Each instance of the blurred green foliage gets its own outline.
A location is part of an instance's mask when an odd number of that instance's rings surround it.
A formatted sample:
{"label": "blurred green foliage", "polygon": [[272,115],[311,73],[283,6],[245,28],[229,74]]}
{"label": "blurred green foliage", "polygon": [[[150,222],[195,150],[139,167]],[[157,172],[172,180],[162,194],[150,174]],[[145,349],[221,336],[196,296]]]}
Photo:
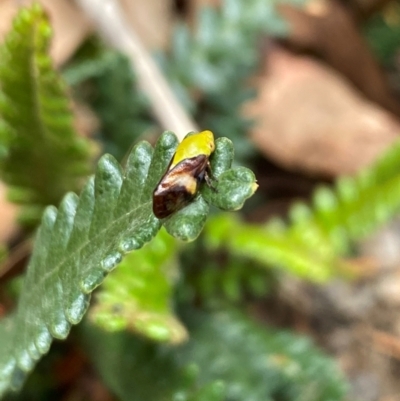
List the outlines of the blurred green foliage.
{"label": "blurred green foliage", "polygon": [[[354,241],[372,232],[398,212],[400,203],[400,144],[396,145],[374,165],[354,177],[341,177],[333,187],[321,187],[315,192],[310,207],[302,202],[293,206],[287,221],[276,220],[266,225],[252,225],[227,215],[216,215],[208,223],[200,241],[184,247],[163,232],[141,251],[135,251],[152,238],[160,224],[151,213],[151,192],[167,166],[177,140],[167,132],[153,155],[149,145],[139,144],[127,159],[125,171],[108,155],[99,164],[94,185],[90,180],[79,200],[73,195],[68,196],[58,211],[49,208],[36,242],[37,246],[27,278],[16,327],[3,319],[0,325],[0,355],[10,356],[9,349],[16,346],[11,359],[0,359],[3,369],[3,388],[8,386],[6,375],[18,365],[11,380],[17,388],[23,381],[23,371],[28,371],[50,344],[53,335],[65,338],[72,323],[78,323],[89,304],[89,294],[120,261],[124,252],[135,249],[108,278],[99,292],[84,337],[91,357],[107,385],[123,400],[228,401],[331,401],[344,399],[346,383],[330,361],[314,348],[308,340],[256,324],[232,307],[246,304],[248,297],[261,297],[268,293],[279,276],[265,269],[278,266],[284,271],[313,281],[325,281],[337,274]],[[168,232],[181,239],[192,240],[199,235],[212,204],[223,209],[238,209],[255,190],[254,174],[242,168],[231,168],[234,147],[239,158],[248,158],[255,154],[246,138],[246,132],[251,122],[239,115],[243,103],[255,94],[247,82],[258,65],[259,46],[264,33],[284,36],[288,28],[275,11],[273,2],[262,0],[223,0],[221,9],[206,8],[199,16],[193,31],[180,24],[174,34],[170,53],[157,56],[183,104],[204,128],[212,129],[218,136],[230,136],[235,146],[225,138],[220,138],[211,161],[218,188],[217,193],[204,186],[193,203],[164,222]],[[96,138],[103,148],[121,161],[135,142],[154,127],[147,102],[139,90],[127,59],[90,40],[63,72],[77,98],[91,105],[101,123]],[[14,47],[17,41],[8,44],[7,56],[16,66],[15,71],[5,70],[0,96],[0,111],[4,110],[0,125],[3,156],[12,138],[10,122],[25,129],[36,119],[30,114],[20,121],[10,108],[7,90],[18,82],[15,77],[32,57],[47,79],[44,93],[27,91],[43,102],[43,123],[51,127],[54,122],[48,115],[46,95],[56,93],[53,110],[65,112],[67,101],[63,87],[48,68],[47,38],[40,13],[38,58],[29,48],[21,59]],[[369,28],[373,40],[377,41],[384,61],[392,57],[397,46],[397,28],[384,31],[383,18]],[[12,103],[19,116],[27,112],[26,99],[20,90]],[[190,337],[188,343],[174,347],[170,344],[155,344],[151,340],[181,343],[187,331]],[[40,81],[40,74],[29,81],[28,90]],[[66,155],[62,154],[54,158],[62,166]],[[178,304],[182,312],[179,319],[174,314]],[[33,142],[32,151],[41,148],[40,142]],[[45,266],[50,265],[50,273],[34,266]],[[32,295],[37,280],[43,285]],[[13,34],[20,41],[18,23]],[[28,172],[21,158],[18,163]],[[71,116],[59,119],[64,124]],[[84,243],[84,255],[79,253]]]}
{"label": "blurred green foliage", "polygon": [[116,271],[112,272],[96,295],[96,303],[90,314],[90,318],[98,325],[107,331],[122,331],[126,330],[136,332],[156,341],[167,341],[173,343],[183,342],[187,336],[186,330],[174,315],[172,308],[173,286],[178,277],[178,264],[176,258],[178,251],[177,241],[162,229],[153,240],[142,249],[127,255],[120,264]]}
{"label": "blurred green foliage", "polygon": [[96,138],[102,143],[105,152],[110,153],[120,161],[129,151],[132,145],[147,132],[151,131],[154,126],[150,112],[150,107],[145,97],[138,87],[129,62],[126,57],[116,52],[107,49],[92,37],[79,51],[76,57],[64,70],[63,74],[68,83],[73,87],[76,97],[91,106],[99,119],[100,125]]}
{"label": "blurred green foliage", "polygon": [[[17,309],[9,329],[3,332],[3,339],[8,345],[0,355],[0,396],[10,389],[17,390],[21,387],[26,376],[49,349],[54,338],[66,339],[72,326],[80,322],[89,306],[90,295],[103,281],[106,276],[121,262],[124,255],[132,251],[136,251],[155,237],[163,222],[153,215],[152,200],[153,191],[166,169],[178,145],[178,138],[172,132],[165,132],[159,139],[154,149],[146,142],[141,142],[134,147],[128,157],[125,169],[110,155],[104,155],[98,163],[95,176],[90,178],[84,187],[80,197],[73,193],[67,193],[58,209],[52,206],[46,208],[37,234],[32,256],[28,265]],[[216,156],[213,162],[220,174],[219,184],[224,184],[224,173],[231,187],[224,196],[221,186],[217,206],[224,204],[233,211],[239,208],[254,191],[254,174],[245,168],[231,169],[233,155],[230,141],[221,137],[216,144]],[[190,205],[167,218],[167,230],[176,237],[190,241],[199,235],[207,218],[210,206],[200,193]],[[159,312],[160,303],[155,299],[149,304],[147,287],[151,287],[155,278],[160,282],[162,312],[166,313],[170,286],[161,272],[150,272],[150,278],[146,269],[137,271],[133,280],[142,280],[143,288],[134,285],[136,306]],[[165,337],[165,320],[158,323],[152,319],[146,320],[141,313],[141,322],[137,321],[136,330],[151,337],[160,339],[163,328]],[[150,269],[156,268],[164,258],[155,252],[149,255],[155,257]],[[237,177],[233,173],[240,169],[241,174]],[[118,290],[118,286],[113,286],[113,290]]]}
{"label": "blurred green foliage", "polygon": [[[238,161],[254,155],[254,149],[246,137],[246,132],[252,122],[240,115],[243,103],[254,96],[255,90],[249,87],[249,79],[258,66],[260,49],[263,34],[271,34],[275,36],[284,36],[288,31],[288,25],[275,11],[275,1],[253,0],[226,0],[221,2],[221,8],[204,7],[196,19],[193,32],[186,24],[180,24],[174,32],[169,53],[157,56],[161,65],[182,103],[195,117],[200,126],[209,128],[219,136],[226,136],[235,142]],[[294,3],[301,4],[305,1],[298,1]]]}
{"label": "blurred green foliage", "polygon": [[224,304],[240,305],[247,300],[261,298],[271,293],[276,282],[276,276],[273,270],[266,270],[262,264],[258,263],[252,258],[241,257],[226,246],[209,246],[210,242],[213,242],[212,233],[220,221],[218,217],[211,217],[208,221],[202,235],[196,243],[183,247],[180,253],[181,265],[181,278],[177,287],[177,299],[184,304],[200,304],[205,306],[212,307]]}
{"label": "blurred green foliage", "polygon": [[395,1],[391,1],[382,12],[374,16],[367,22],[363,28],[365,36],[381,63],[387,67],[393,66],[397,61],[399,55],[400,45],[400,5]]}
{"label": "blurred green foliage", "polygon": [[[155,344],[145,340],[140,340],[127,333],[111,334],[85,324],[83,332],[86,346],[92,359],[104,380],[113,392],[123,401],[131,401],[147,399],[153,401],[202,399],[200,400],[253,401],[338,401],[343,399],[347,388],[342,376],[332,362],[318,351],[306,338],[292,335],[286,332],[271,330],[257,324],[237,310],[219,310],[213,313],[202,312],[192,308],[184,308],[181,318],[188,328],[190,335],[189,343],[176,347]],[[205,394],[200,398],[199,393]]]}
{"label": "blurred green foliage", "polygon": [[364,238],[393,217],[400,210],[400,141],[397,141],[379,160],[353,177],[340,177],[332,188],[325,186],[318,187],[313,194],[311,206],[304,203],[295,203],[289,212],[288,222],[278,219],[273,220],[266,224],[247,224],[232,216],[218,215],[209,221],[205,229],[204,241],[208,249],[226,249],[230,254],[244,257],[262,264],[267,267],[276,266],[298,276],[314,281],[325,281],[348,270],[347,262],[340,258],[349,253],[355,241]]}
{"label": "blurred green foliage", "polygon": [[20,218],[23,223],[33,225],[37,224],[45,206],[51,204],[56,205],[67,191],[77,191],[81,188],[82,180],[91,172],[91,149],[88,141],[78,135],[73,126],[73,117],[67,95],[67,88],[54,69],[48,52],[51,35],[51,29],[44,11],[37,5],[28,10],[23,10],[14,21],[13,27],[0,48],[0,174],[2,179],[8,186],[10,200],[23,205]]}

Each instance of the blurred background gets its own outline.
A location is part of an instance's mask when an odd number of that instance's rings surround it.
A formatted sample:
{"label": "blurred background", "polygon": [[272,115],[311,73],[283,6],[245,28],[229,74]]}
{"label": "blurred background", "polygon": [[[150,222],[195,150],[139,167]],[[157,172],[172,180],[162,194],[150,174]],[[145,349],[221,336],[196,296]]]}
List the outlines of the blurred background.
{"label": "blurred background", "polygon": [[[67,84],[77,133],[90,141],[92,160],[107,152],[123,163],[133,144],[143,139],[153,144],[164,130],[174,130],[181,138],[190,130],[211,129],[217,137],[226,136],[234,142],[236,162],[253,169],[260,188],[241,213],[242,225],[263,226],[272,220],[296,225],[302,231],[297,205],[312,204],[318,209],[330,202],[318,188],[337,188],[348,177],[360,177],[360,195],[348,215],[360,225],[378,210],[378,201],[360,217],[357,211],[386,191],[384,184],[374,186],[361,175],[397,145],[400,128],[400,3],[396,0],[145,0],[94,1],[88,0],[39,0],[49,15],[54,34],[50,51],[53,62]],[[343,246],[329,248],[335,256],[320,263],[330,272],[316,278],[311,271],[301,273],[286,260],[293,247],[288,243],[288,253],[281,256],[283,269],[274,270],[273,258],[254,261],[251,254],[263,251],[265,244],[251,245],[237,242],[222,255],[219,248],[208,261],[209,270],[223,271],[242,245],[245,258],[234,272],[250,266],[259,272],[252,277],[265,284],[264,290],[237,295],[237,278],[207,276],[194,261],[193,255],[201,255],[203,244],[185,251],[179,250],[180,266],[186,266],[186,285],[195,295],[192,299],[212,298],[209,283],[263,324],[309,337],[335,362],[348,384],[343,398],[271,396],[274,401],[344,399],[358,401],[400,401],[400,222],[396,216],[399,208],[397,197],[390,212],[360,235],[355,235]],[[73,335],[65,345],[56,344],[42,366],[30,389],[17,399],[116,400],[115,388],[106,385]],[[21,207],[8,200],[7,183],[0,186],[0,241],[7,248],[0,271],[0,316],[14,308],[18,285],[14,283],[22,276],[32,247],[30,234],[37,217],[25,213],[25,226],[18,218]],[[11,27],[13,18],[24,1],[0,0],[0,44]],[[312,265],[320,256],[312,236],[305,258]],[[390,181],[397,189],[398,167]],[[263,264],[262,275],[252,264]]]}

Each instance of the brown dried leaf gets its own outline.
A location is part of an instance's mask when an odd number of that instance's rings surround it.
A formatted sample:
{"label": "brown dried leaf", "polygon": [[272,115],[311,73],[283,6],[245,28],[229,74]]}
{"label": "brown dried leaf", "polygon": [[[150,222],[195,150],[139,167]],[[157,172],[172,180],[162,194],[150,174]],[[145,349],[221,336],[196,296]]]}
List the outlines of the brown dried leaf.
{"label": "brown dried leaf", "polygon": [[7,258],[0,264],[0,283],[5,282],[18,275],[22,274],[26,267],[32,250],[32,238],[27,238],[19,243],[8,250]]}
{"label": "brown dried leaf", "polygon": [[14,204],[10,203],[7,199],[6,194],[7,194],[7,190],[3,183],[0,182],[0,223],[1,221],[0,230],[0,244],[4,244],[12,239],[16,234],[18,230],[18,226],[16,220],[19,208]]}
{"label": "brown dried leaf", "polygon": [[[54,31],[54,35],[52,43],[51,54],[56,65],[60,65],[66,62],[80,45],[92,31],[92,27],[90,22],[77,6],[72,2],[68,0],[39,0],[48,12],[51,19],[52,26]],[[11,26],[12,21],[19,7],[33,1],[19,2],[12,0],[0,0],[0,43]]]}
{"label": "brown dried leaf", "polygon": [[304,9],[297,8],[289,4],[280,4],[276,7],[289,24],[291,28],[287,43],[299,50],[310,52],[317,55],[328,64],[347,78],[368,98],[384,107],[391,112],[400,117],[400,103],[393,95],[387,78],[380,67],[348,8],[336,1],[322,0],[310,0]]}
{"label": "brown dried leaf", "polygon": [[172,0],[149,0],[145,1],[139,0],[121,0],[121,5],[126,12],[126,16],[129,22],[140,37],[147,48],[154,49],[161,49],[166,48],[169,42],[170,36],[172,13]]}
{"label": "brown dried leaf", "polygon": [[400,360],[400,339],[398,336],[379,330],[372,330],[371,336],[372,338],[372,344],[378,351],[398,360]]}
{"label": "brown dried leaf", "polygon": [[297,169],[318,175],[333,176],[341,174],[351,174],[370,163],[399,137],[400,123],[381,107],[366,100],[346,81],[334,71],[309,57],[294,55],[276,46],[269,52],[265,75],[259,79],[258,98],[246,107],[247,113],[252,117],[256,117],[257,123],[251,133],[251,138],[264,154],[289,169]]}
{"label": "brown dried leaf", "polygon": [[92,32],[92,27],[91,23],[79,8],[70,0],[39,0],[45,6],[49,13],[54,31],[54,36],[52,44],[51,54],[57,66],[66,62],[75,51]]}
{"label": "brown dried leaf", "polygon": [[12,0],[0,0],[0,42],[2,41],[5,35],[8,31],[10,29],[12,20],[16,12],[17,8],[16,2]]}
{"label": "brown dried leaf", "polygon": [[100,123],[99,119],[95,114],[90,107],[83,103],[76,100],[72,104],[72,111],[74,115],[74,127],[77,132],[82,136],[88,138],[93,137],[94,133],[99,130]]}

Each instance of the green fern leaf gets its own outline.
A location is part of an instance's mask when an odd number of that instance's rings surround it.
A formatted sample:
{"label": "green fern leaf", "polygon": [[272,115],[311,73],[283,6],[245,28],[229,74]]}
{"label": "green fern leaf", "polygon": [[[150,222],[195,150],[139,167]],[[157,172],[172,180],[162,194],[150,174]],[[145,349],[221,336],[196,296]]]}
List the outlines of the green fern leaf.
{"label": "green fern leaf", "polygon": [[116,270],[112,272],[96,296],[96,305],[91,310],[89,315],[93,322],[106,330],[113,331],[131,330],[156,341],[167,341],[171,343],[179,343],[185,340],[187,336],[186,331],[180,322],[171,314],[171,301],[174,282],[178,276],[177,268],[178,264],[176,256],[178,248],[177,241],[162,229],[151,243],[139,250],[128,254]]}
{"label": "green fern leaf", "polygon": [[12,28],[0,50],[0,147],[2,151],[0,155],[0,170],[2,179],[10,186],[9,196],[11,200],[26,205],[21,214],[29,220],[37,221],[46,205],[57,205],[66,192],[70,190],[75,191],[81,187],[82,180],[90,171],[90,150],[87,140],[78,137],[73,128],[72,117],[65,85],[54,69],[48,52],[51,33],[49,22],[43,10],[37,3],[29,8],[23,9],[16,17]]}
{"label": "green fern leaf", "polygon": [[[178,141],[174,134],[167,132],[161,136],[154,151],[148,143],[140,143],[131,151],[124,173],[112,156],[106,155],[101,158],[94,178],[89,180],[79,197],[72,193],[66,195],[58,210],[54,207],[48,207],[43,216],[41,225],[38,231],[34,249],[22,290],[17,312],[13,321],[13,328],[8,332],[12,339],[0,339],[11,342],[6,351],[0,355],[0,396],[8,387],[18,388],[26,374],[32,369],[39,358],[48,351],[53,338],[64,339],[68,334],[72,324],[77,324],[82,318],[88,306],[90,294],[103,280],[106,275],[120,263],[125,253],[138,249],[155,236],[162,223],[152,214],[152,193],[175,151]],[[201,232],[208,209],[203,207],[204,199],[200,193],[196,201],[167,219],[174,226],[168,231],[177,237],[192,240]],[[211,164],[228,173],[233,151],[222,138],[216,142],[217,153],[224,162],[214,158]],[[237,189],[237,194],[233,194],[240,205],[249,195],[249,188],[255,187],[254,180]],[[182,222],[179,226],[174,225],[178,221]]]}
{"label": "green fern leaf", "polygon": [[308,339],[280,331],[273,330],[256,323],[238,311],[230,310],[219,310],[213,313],[206,313],[187,308],[182,318],[189,330],[190,337],[188,342],[178,347],[157,344],[136,338],[128,333],[109,333],[85,324],[83,334],[88,352],[106,384],[121,400],[132,401],[148,399],[154,401],[192,399],[186,396],[197,387],[199,394],[207,389],[214,388],[214,396],[199,398],[203,400],[258,401],[274,400],[297,401],[339,401],[343,399],[347,388],[344,378],[335,364],[313,346]]}
{"label": "green fern leaf", "polygon": [[205,231],[205,240],[210,248],[226,247],[231,253],[251,258],[267,266],[279,266],[292,273],[316,281],[325,281],[330,277],[346,270],[345,262],[339,258],[348,252],[353,241],[363,238],[395,215],[400,210],[400,141],[395,144],[373,165],[365,169],[354,177],[340,177],[333,188],[321,187],[315,191],[311,207],[303,203],[295,204],[289,213],[290,221],[286,224],[278,219],[265,226],[250,225],[239,221],[229,216],[218,216],[209,222]]}
{"label": "green fern leaf", "polygon": [[89,295],[102,281],[107,273],[121,261],[123,253],[141,246],[152,238],[160,227],[160,222],[152,215],[151,192],[157,183],[157,179],[165,169],[178,142],[173,134],[165,134],[160,141],[153,159],[151,146],[145,143],[137,145],[128,161],[125,180],[119,166],[112,157],[106,155],[99,162],[95,178],[90,180],[84,188],[79,200],[76,195],[70,194],[65,197],[58,211],[52,206],[46,209],[35,243],[35,247],[27,273],[14,325],[12,345],[7,352],[0,356],[0,387],[19,387],[22,373],[32,369],[36,360],[48,350],[53,337],[63,339],[68,335],[71,325],[79,322],[88,306]]}
{"label": "green fern leaf", "polygon": [[[310,241],[324,242],[329,247],[333,247],[336,254],[343,254],[348,251],[352,241],[363,238],[395,215],[400,210],[400,141],[398,141],[372,165],[353,177],[340,177],[332,188],[321,187],[315,191],[311,208],[303,204],[296,205],[291,212],[291,223],[289,227],[292,236],[297,236],[298,240],[311,245]],[[303,235],[305,230],[309,231],[309,238]]]}
{"label": "green fern leaf", "polygon": [[210,249],[226,248],[230,254],[249,258],[267,267],[279,267],[298,276],[315,281],[325,281],[332,276],[333,272],[332,266],[339,262],[336,257],[333,249],[323,243],[324,247],[318,247],[308,246],[292,236],[284,225],[278,227],[271,225],[266,227],[248,224],[224,215],[219,215],[212,218],[206,226],[204,237],[205,242]]}

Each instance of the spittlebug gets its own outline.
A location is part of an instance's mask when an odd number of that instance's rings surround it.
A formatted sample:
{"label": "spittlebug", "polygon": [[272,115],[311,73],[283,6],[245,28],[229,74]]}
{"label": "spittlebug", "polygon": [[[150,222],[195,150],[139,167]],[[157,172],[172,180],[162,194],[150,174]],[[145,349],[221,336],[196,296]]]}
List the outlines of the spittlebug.
{"label": "spittlebug", "polygon": [[211,131],[206,130],[186,137],[178,146],[166,172],[156,187],[153,193],[153,212],[157,218],[165,218],[184,207],[193,200],[197,192],[202,181],[205,180],[211,186],[210,176],[209,175],[210,171],[209,158],[215,148],[214,137]]}

